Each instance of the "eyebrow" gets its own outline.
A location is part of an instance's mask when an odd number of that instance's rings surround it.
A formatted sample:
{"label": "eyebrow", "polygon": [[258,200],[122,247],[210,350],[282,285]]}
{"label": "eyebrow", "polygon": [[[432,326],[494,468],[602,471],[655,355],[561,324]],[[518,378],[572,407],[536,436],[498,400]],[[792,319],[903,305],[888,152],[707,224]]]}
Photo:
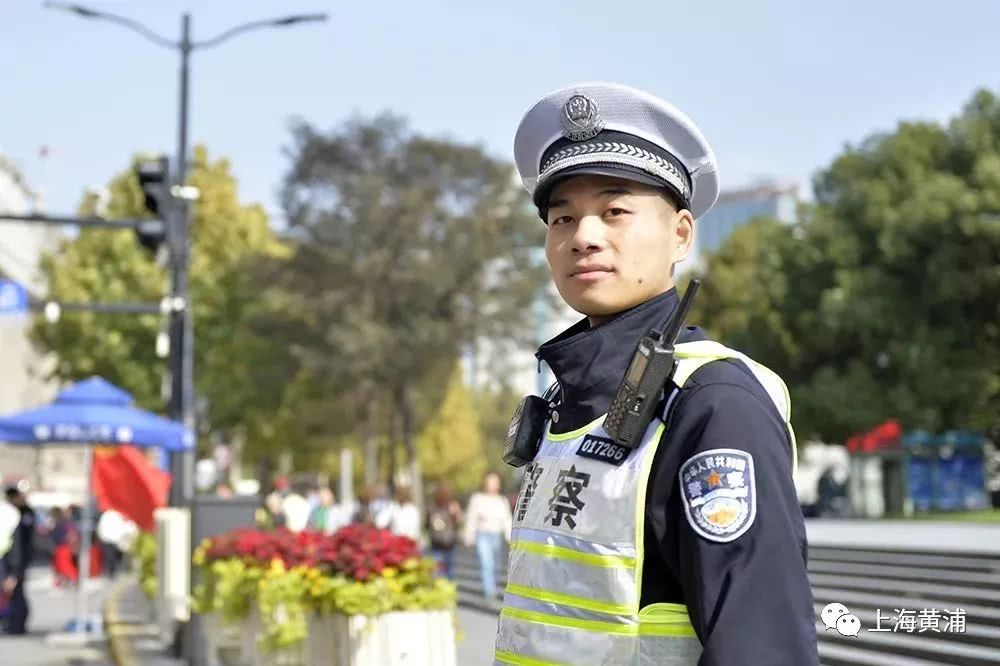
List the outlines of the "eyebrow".
{"label": "eyebrow", "polygon": [[[623,186],[615,186],[602,189],[596,196],[602,197],[612,195],[630,195],[634,193],[631,190]],[[558,199],[550,199],[548,203],[548,208],[554,208],[568,204],[566,198],[560,198]]]}

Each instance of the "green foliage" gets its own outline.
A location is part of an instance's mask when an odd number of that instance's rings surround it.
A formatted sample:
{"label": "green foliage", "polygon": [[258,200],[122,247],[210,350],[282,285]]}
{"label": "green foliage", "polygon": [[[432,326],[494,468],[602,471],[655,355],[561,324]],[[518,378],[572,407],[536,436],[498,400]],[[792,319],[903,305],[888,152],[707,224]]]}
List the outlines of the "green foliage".
{"label": "green foliage", "polygon": [[381,576],[365,582],[354,581],[343,576],[323,576],[316,573],[309,574],[312,582],[308,592],[307,602],[310,609],[319,614],[335,613],[373,616],[395,611],[445,610],[454,608],[457,597],[457,589],[453,583],[435,576],[436,563],[430,558],[408,560],[398,569],[386,569]]}
{"label": "green foliage", "polygon": [[[483,389],[474,396],[474,405],[478,418],[483,445],[484,465],[489,471],[497,472],[504,480],[504,487],[509,490],[519,479],[518,470],[502,462],[503,451],[510,421],[519,400],[523,397],[510,388]],[[481,476],[476,488],[469,490],[478,490],[482,480]]]}
{"label": "green foliage", "polygon": [[[208,401],[208,421],[216,428],[247,426],[252,437],[262,429],[252,427],[271,418],[293,367],[283,347],[249,326],[262,304],[256,274],[248,268],[266,256],[273,264],[288,252],[269,229],[267,218],[260,206],[240,204],[227,160],[210,161],[206,149],[196,148],[188,182],[200,189],[200,198],[193,207],[192,232],[191,294],[195,307],[196,389]],[[36,318],[32,334],[42,349],[56,354],[55,378],[70,381],[97,374],[131,391],[140,405],[159,412],[164,404],[160,394],[166,363],[155,355],[155,337],[164,325],[159,315],[72,314],[65,314],[57,324],[50,324],[42,317]],[[168,289],[166,271],[137,243],[133,232],[90,228],[64,243],[58,251],[43,260],[42,267],[52,298],[68,302],[159,302]],[[115,177],[109,185],[111,196],[105,216],[111,219],[148,217],[143,205],[143,194],[131,168]],[[79,209],[82,215],[95,214],[95,198],[87,197]]]}
{"label": "green foliage", "polygon": [[841,154],[815,180],[816,203],[803,207],[794,226],[763,220],[740,229],[708,262],[707,278],[692,320],[704,323],[718,339],[743,350],[780,373],[792,389],[794,423],[800,434],[838,441],[893,416],[907,427],[936,431],[953,428],[986,429],[1000,408],[1000,193],[1000,98],[981,90],[947,127],[926,123],[902,123],[895,132],[873,137]]}
{"label": "green foliage", "polygon": [[200,568],[201,582],[194,588],[192,608],[198,613],[219,613],[226,622],[233,623],[246,619],[253,608],[253,604],[263,573],[259,567],[235,558],[214,561]]}
{"label": "green foliage", "polygon": [[259,581],[256,600],[262,618],[262,632],[258,639],[258,643],[265,652],[274,652],[287,647],[298,644],[305,640],[307,632],[305,597],[308,587],[307,570],[300,568],[289,570],[273,566]]}
{"label": "green foliage", "polygon": [[291,170],[282,195],[292,234],[297,240],[294,255],[274,282],[273,299],[281,304],[282,329],[301,363],[300,394],[295,421],[308,435],[329,437],[351,432],[365,441],[364,424],[374,422],[415,461],[415,438],[444,397],[448,376],[463,348],[482,336],[511,339],[527,334],[524,322],[547,274],[535,257],[543,231],[515,185],[511,164],[490,157],[479,147],[415,135],[398,118],[382,116],[367,122],[355,121],[338,131],[323,135],[305,124],[295,128]]}
{"label": "green foliage", "polygon": [[417,439],[417,446],[426,478],[430,481],[447,481],[458,494],[475,489],[479,484],[487,466],[482,434],[479,425],[471,393],[464,383],[461,368],[456,366],[448,383],[446,392],[435,415],[430,419]]}
{"label": "green foliage", "polygon": [[155,535],[141,531],[132,543],[130,554],[136,568],[141,588],[146,596],[151,599],[155,598],[158,592],[158,579],[156,575],[156,559],[157,547]]}

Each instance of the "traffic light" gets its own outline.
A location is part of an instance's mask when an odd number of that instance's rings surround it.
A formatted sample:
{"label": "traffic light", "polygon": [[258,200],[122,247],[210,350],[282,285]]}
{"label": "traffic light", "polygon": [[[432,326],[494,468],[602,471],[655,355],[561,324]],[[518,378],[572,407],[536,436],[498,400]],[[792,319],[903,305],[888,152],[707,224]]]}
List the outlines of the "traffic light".
{"label": "traffic light", "polygon": [[136,227],[135,231],[139,244],[151,253],[155,255],[166,238],[166,220],[170,194],[169,189],[169,164],[166,156],[152,160],[137,161],[135,165],[135,172],[144,196],[144,205],[147,211],[157,219],[147,224],[142,224]]}

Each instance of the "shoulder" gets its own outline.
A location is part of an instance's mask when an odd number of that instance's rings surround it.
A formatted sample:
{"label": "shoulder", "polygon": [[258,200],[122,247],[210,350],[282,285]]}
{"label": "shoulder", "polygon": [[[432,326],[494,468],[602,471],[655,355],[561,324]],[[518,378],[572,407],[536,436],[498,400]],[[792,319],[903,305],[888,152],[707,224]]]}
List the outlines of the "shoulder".
{"label": "shoulder", "polygon": [[666,417],[668,424],[664,437],[676,440],[673,444],[674,451],[685,456],[692,456],[718,448],[737,448],[754,457],[761,457],[774,462],[781,460],[790,468],[793,457],[790,452],[791,438],[783,416],[775,402],[747,364],[738,359],[721,359],[708,362],[694,371],[679,391]]}
{"label": "shoulder", "polygon": [[713,415],[722,408],[733,418],[739,418],[747,412],[760,412],[778,422],[783,424],[783,419],[767,390],[760,382],[745,362],[735,358],[727,358],[707,362],[694,371],[681,388],[677,397],[675,411],[696,411],[708,415]]}

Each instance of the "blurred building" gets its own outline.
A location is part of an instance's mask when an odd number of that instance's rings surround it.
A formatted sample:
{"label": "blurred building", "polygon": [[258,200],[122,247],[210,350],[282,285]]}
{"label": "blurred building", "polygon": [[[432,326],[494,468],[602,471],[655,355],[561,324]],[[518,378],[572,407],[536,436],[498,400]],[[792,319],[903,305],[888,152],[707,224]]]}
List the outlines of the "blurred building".
{"label": "blurred building", "polygon": [[[4,307],[0,307],[0,415],[40,405],[52,398],[57,388],[55,384],[44,379],[50,361],[35,351],[29,339],[31,314],[26,310],[13,307],[17,293],[38,299],[45,293],[38,267],[43,253],[55,247],[59,237],[58,227],[0,222],[0,280],[4,281]],[[24,477],[38,486],[43,467],[66,471],[67,475],[80,474],[73,460],[66,460],[59,453],[36,455],[34,448],[4,447],[0,451],[0,480],[7,477]],[[0,212],[15,214],[23,213],[37,206],[37,197],[16,168],[0,157]]]}
{"label": "blurred building", "polygon": [[796,210],[799,201],[797,184],[788,182],[765,181],[746,188],[722,192],[715,206],[697,222],[694,250],[687,260],[678,266],[681,272],[704,268],[708,256],[719,249],[734,231],[754,218],[763,217],[774,218],[786,223],[794,222]]}

